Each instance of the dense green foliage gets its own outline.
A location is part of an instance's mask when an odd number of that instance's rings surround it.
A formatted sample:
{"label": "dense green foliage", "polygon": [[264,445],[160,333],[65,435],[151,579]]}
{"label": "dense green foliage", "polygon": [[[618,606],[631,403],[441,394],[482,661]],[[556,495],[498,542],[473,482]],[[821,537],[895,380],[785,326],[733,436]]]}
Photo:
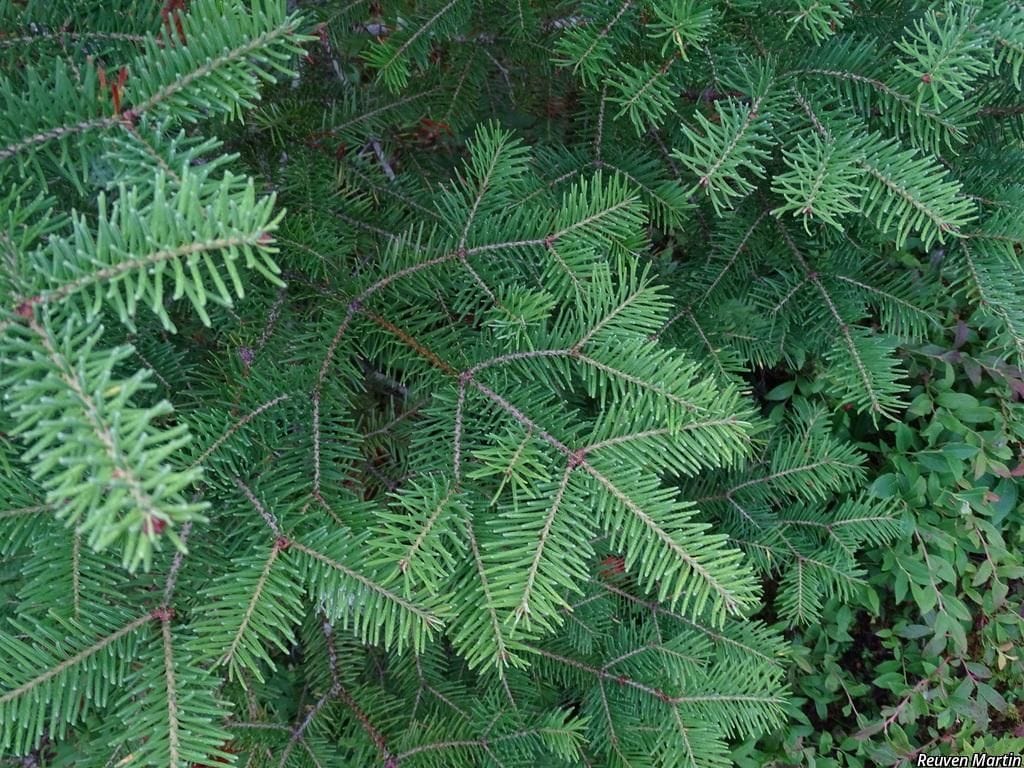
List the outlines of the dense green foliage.
{"label": "dense green foliage", "polygon": [[894,765],[919,753],[1024,752],[1024,539],[1017,479],[1023,475],[1024,244],[1024,6],[1016,0],[599,0],[595,2],[180,0],[0,0],[0,758],[14,766],[557,766]]}

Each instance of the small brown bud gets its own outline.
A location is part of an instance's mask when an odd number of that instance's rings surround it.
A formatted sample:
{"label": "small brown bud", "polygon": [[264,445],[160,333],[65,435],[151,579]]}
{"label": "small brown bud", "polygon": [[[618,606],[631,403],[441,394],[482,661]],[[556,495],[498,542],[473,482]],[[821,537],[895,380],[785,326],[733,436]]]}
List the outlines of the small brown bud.
{"label": "small brown bud", "polygon": [[160,535],[166,527],[166,521],[160,518],[150,515],[145,518],[143,522],[143,531],[147,534],[151,534]]}

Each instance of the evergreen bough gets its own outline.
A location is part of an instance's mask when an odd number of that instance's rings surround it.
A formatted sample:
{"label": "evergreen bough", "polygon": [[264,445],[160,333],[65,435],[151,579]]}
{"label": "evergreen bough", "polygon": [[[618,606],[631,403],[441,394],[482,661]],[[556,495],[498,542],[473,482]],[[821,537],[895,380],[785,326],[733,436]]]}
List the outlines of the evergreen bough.
{"label": "evergreen bough", "polygon": [[0,606],[0,752],[28,765],[520,766],[724,766],[793,718],[791,631],[827,620],[826,604],[879,605],[861,558],[915,532],[906,502],[871,485],[875,468],[858,434],[885,432],[912,404],[906,351],[940,336],[955,311],[970,319],[1009,380],[1024,360],[1020,246],[1024,238],[1021,67],[1024,62],[1024,4],[1002,0],[657,0],[571,3],[369,2],[11,0],[0,4],[0,383]]}

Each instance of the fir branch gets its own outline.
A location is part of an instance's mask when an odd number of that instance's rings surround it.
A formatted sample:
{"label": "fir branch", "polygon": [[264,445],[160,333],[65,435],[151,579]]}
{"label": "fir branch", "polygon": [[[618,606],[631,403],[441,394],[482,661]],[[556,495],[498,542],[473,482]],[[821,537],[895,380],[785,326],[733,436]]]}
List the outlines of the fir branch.
{"label": "fir branch", "polygon": [[567,465],[553,497],[547,514],[544,519],[538,538],[536,548],[533,553],[527,571],[522,596],[513,613],[518,621],[529,616],[530,610],[530,602],[535,586],[546,546],[555,518],[558,513],[565,495],[571,473],[574,468],[573,464],[570,460]]}
{"label": "fir branch", "polygon": [[160,616],[167,701],[169,764],[174,766],[178,765],[180,743],[178,730],[179,726],[179,717],[175,678],[171,630],[168,612],[164,610]]}
{"label": "fir branch", "polygon": [[0,706],[7,705],[39,688],[95,655],[152,620],[152,616],[148,614],[138,617],[111,633],[99,639],[95,642],[50,668],[16,688],[8,691],[0,696]]}
{"label": "fir branch", "polygon": [[74,123],[49,128],[24,138],[17,142],[0,148],[0,161],[7,160],[27,150],[52,141],[96,130],[103,130],[117,125],[121,119],[117,117],[98,117]]}
{"label": "fir branch", "polygon": [[248,414],[237,421],[226,431],[214,441],[194,460],[190,469],[204,464],[209,458],[213,454],[238,431],[262,414],[280,403],[289,399],[289,395],[282,394],[264,403]]}
{"label": "fir branch", "polygon": [[588,47],[583,50],[581,54],[575,57],[576,61],[573,67],[573,73],[577,72],[587,61],[599,44],[606,39],[623,16],[633,5],[632,0],[625,0],[620,5],[616,12],[602,29],[596,34]]}
{"label": "fir branch", "polygon": [[[368,577],[350,568],[344,564],[297,540],[289,540],[288,547],[337,571],[401,610],[415,617],[426,631],[438,630],[442,625],[441,619],[433,613],[404,598]],[[417,632],[416,638],[423,636]]]}

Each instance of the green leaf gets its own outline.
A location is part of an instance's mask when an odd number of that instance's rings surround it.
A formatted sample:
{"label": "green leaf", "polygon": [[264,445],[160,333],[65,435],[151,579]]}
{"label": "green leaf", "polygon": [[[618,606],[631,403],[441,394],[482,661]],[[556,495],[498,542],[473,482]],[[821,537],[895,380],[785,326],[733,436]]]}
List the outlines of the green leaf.
{"label": "green leaf", "polygon": [[796,380],[791,380],[778,385],[763,396],[767,401],[780,401],[789,399],[792,395],[795,389],[796,384]]}
{"label": "green leaf", "polygon": [[874,498],[885,499],[896,496],[899,492],[899,479],[897,475],[889,473],[880,476],[871,484],[870,493]]}

